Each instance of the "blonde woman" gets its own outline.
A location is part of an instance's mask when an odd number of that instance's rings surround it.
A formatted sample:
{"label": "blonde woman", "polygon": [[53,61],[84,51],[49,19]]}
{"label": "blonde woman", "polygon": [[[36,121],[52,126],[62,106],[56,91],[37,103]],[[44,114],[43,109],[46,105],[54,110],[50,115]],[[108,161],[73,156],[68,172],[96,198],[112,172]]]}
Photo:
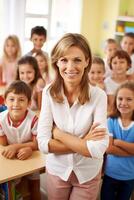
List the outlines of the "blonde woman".
{"label": "blonde woman", "polygon": [[54,82],[46,87],[43,92],[42,106],[38,126],[38,133],[37,138],[39,147],[41,151],[48,154],[46,159],[47,179],[47,183],[48,199],[51,200],[84,200],[89,199],[95,200],[98,192],[101,175],[101,171],[103,160],[103,155],[108,145],[108,138],[106,128],[107,99],[104,91],[100,88],[89,85],[88,74],[91,64],[91,52],[87,40],[80,34],[73,34],[69,33],[62,37],[57,43],[53,49],[51,55],[52,66],[56,73]]}

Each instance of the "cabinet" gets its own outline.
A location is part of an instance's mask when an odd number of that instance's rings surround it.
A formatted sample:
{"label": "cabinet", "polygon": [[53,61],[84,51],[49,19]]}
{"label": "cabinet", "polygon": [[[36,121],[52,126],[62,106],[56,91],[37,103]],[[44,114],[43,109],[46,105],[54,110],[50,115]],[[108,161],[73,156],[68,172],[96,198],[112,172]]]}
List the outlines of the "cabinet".
{"label": "cabinet", "polygon": [[128,16],[119,16],[116,21],[116,26],[115,35],[115,39],[120,42],[121,39],[124,34],[124,33],[129,32],[134,32],[134,17]]}

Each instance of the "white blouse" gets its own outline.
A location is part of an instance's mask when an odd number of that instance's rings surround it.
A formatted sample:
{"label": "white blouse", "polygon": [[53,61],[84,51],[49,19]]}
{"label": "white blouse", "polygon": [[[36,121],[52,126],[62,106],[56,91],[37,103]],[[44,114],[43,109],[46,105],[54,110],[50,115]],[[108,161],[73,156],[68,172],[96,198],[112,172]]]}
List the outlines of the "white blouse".
{"label": "white blouse", "polygon": [[37,133],[38,131],[37,137],[39,148],[41,151],[48,154],[46,158],[46,167],[49,173],[58,176],[62,179],[66,181],[69,177],[72,171],[73,170],[77,177],[79,181],[79,183],[83,183],[89,181],[97,175],[101,169],[103,161],[103,155],[105,151],[108,146],[108,134],[104,139],[97,141],[87,141],[87,147],[92,157],[85,157],[77,153],[63,154],[58,155],[54,153],[49,153],[48,145],[50,138],[51,140],[52,135],[53,121],[58,128],[62,130],[70,133],[79,137],[82,137],[90,128],[93,122],[100,122],[101,127],[107,127],[106,117],[107,115],[107,98],[105,92],[101,89],[97,87],[90,86],[89,90],[91,98],[90,101],[82,105],[77,101],[70,107],[66,97],[64,95],[64,103],[58,103],[54,101],[50,94],[50,85],[48,85],[43,89],[42,103],[42,107],[39,119]]}

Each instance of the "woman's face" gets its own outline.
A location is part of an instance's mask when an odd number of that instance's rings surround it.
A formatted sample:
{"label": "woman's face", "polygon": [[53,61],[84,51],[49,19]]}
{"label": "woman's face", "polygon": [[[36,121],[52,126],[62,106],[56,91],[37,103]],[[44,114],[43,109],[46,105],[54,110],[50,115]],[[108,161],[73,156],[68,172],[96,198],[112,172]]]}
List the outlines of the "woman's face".
{"label": "woman's face", "polygon": [[57,63],[58,69],[59,67],[59,72],[64,81],[64,83],[66,86],[72,84],[70,85],[78,86],[80,84],[82,77],[84,73],[85,68],[88,66],[89,60],[89,58],[87,61],[83,52],[80,48],[73,46],[74,47],[70,47],[66,52],[65,55],[60,58],[59,59]]}

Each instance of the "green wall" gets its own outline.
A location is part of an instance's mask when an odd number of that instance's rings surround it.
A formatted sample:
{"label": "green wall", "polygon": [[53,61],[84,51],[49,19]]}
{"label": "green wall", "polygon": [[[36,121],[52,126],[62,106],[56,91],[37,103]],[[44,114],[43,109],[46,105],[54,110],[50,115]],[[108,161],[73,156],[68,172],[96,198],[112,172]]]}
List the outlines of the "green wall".
{"label": "green wall", "polygon": [[83,0],[83,8],[81,24],[81,33],[86,36],[89,41],[93,54],[97,54],[103,56],[104,56],[103,50],[104,42],[108,37],[114,38],[115,28],[116,24],[116,20],[119,15],[123,15],[127,14],[132,16],[133,15],[134,17],[134,0],[87,0]]}

